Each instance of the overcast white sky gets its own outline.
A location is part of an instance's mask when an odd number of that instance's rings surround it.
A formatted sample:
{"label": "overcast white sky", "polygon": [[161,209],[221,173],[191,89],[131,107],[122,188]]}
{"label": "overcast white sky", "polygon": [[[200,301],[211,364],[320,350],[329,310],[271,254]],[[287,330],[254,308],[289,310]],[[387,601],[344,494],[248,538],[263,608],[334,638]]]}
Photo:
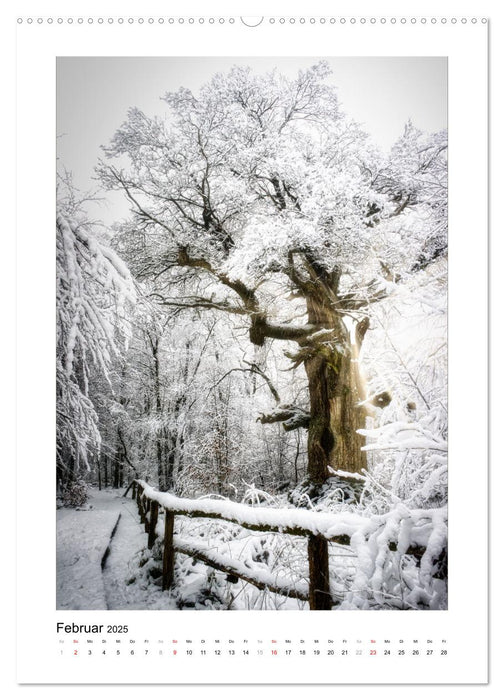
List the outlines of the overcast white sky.
{"label": "overcast white sky", "polygon": [[[250,65],[256,72],[265,72],[275,67],[290,76],[318,61],[321,57],[283,58],[211,57],[174,57],[158,58],[116,57],[65,57],[57,59],[57,145],[59,162],[73,172],[75,184],[83,190],[98,186],[92,180],[94,168],[101,154],[100,146],[107,143],[124,120],[129,107],[136,106],[150,116],[166,114],[166,104],[159,99],[164,93],[184,86],[196,92],[215,72],[228,70],[233,64]],[[334,72],[330,79],[338,88],[340,101],[346,113],[359,122],[379,146],[388,149],[401,133],[406,120],[411,118],[416,126],[427,131],[435,131],[447,127],[447,59],[443,57],[361,57],[326,58]],[[93,215],[109,223],[128,214],[120,194],[116,194]]]}

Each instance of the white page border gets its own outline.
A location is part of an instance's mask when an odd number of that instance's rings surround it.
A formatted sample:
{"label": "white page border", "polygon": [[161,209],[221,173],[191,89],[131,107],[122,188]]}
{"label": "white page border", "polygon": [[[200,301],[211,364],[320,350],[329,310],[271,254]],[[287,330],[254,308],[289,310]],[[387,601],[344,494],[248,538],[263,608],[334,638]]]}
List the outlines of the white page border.
{"label": "white page border", "polygon": [[[434,24],[411,23],[355,24],[325,26],[317,24],[307,37],[307,25],[282,25],[266,25],[259,41],[256,30],[242,30],[238,24],[179,24],[167,41],[167,25],[145,24],[50,24],[33,22],[21,25],[18,32],[18,242],[19,364],[25,369],[18,386],[18,425],[29,426],[29,440],[21,430],[18,448],[18,496],[25,505],[36,492],[38,504],[54,503],[54,255],[53,240],[54,196],[55,55],[167,55],[166,46],[170,45],[169,55],[336,55],[330,47],[338,45],[337,55],[413,55],[449,56],[450,231],[449,312],[450,384],[450,499],[449,503],[450,581],[448,612],[411,612],[407,624],[414,627],[416,636],[433,635],[433,626],[449,638],[451,661],[431,676],[427,682],[484,682],[486,675],[486,410],[471,414],[467,406],[486,406],[486,28],[480,23]],[[19,639],[30,638],[48,650],[48,657],[26,663],[20,648],[20,680],[49,682],[66,678],[64,668],[55,672],[52,654],[56,619],[124,621],[129,616],[144,634],[147,616],[151,622],[155,613],[92,612],[64,613],[54,611],[55,587],[54,513],[51,507],[37,506],[36,531],[24,505],[19,508],[18,535],[21,546],[32,542],[30,559],[18,558]],[[373,630],[368,634],[391,636],[404,634],[403,612],[352,612],[324,614],[276,612],[197,613],[163,611],[163,626],[171,615],[184,615],[184,628],[193,623],[199,632],[218,613],[218,624],[254,633],[254,627],[270,624],[274,634],[278,626],[309,627],[315,615],[318,636],[326,624]],[[412,678],[410,668],[394,667],[394,682],[420,682],[425,677]],[[348,666],[338,674],[339,682],[356,682],[356,669]],[[388,682],[387,669],[381,666],[368,682]],[[246,669],[238,669],[228,682],[247,682]],[[467,629],[478,642],[468,657]],[[106,668],[93,682],[110,682]],[[37,575],[37,597],[33,598],[33,571],[44,573]],[[275,682],[276,669],[264,676],[264,682]],[[471,395],[468,402],[467,383],[470,370]],[[219,682],[209,676],[200,682]],[[481,493],[473,493],[476,482]],[[289,672],[290,681],[299,680]]]}

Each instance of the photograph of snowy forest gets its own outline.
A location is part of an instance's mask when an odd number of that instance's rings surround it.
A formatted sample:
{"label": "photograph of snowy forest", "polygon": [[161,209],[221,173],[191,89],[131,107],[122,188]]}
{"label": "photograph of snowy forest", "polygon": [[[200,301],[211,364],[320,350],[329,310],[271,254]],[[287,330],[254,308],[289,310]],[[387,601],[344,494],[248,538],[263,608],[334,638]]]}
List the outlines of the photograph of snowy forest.
{"label": "photograph of snowy forest", "polygon": [[436,610],[448,608],[447,521],[447,195],[446,62],[445,58],[60,58],[57,62],[57,327],[56,448],[57,582],[57,609],[284,610]]}

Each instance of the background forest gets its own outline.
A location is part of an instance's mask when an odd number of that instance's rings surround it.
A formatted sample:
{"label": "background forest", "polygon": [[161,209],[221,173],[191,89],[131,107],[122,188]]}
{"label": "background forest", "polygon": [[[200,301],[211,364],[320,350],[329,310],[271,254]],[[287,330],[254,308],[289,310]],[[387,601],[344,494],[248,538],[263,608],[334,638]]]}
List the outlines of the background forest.
{"label": "background forest", "polygon": [[[93,489],[125,489],[134,478],[182,498],[226,500],[250,506],[360,518],[348,546],[325,543],[325,571],[332,593],[331,608],[444,608],[447,600],[446,539],[447,473],[447,133],[423,133],[409,120],[390,150],[385,153],[342,108],[326,62],[320,62],[290,78],[276,70],[260,74],[242,65],[216,75],[196,93],[184,88],[164,95],[165,117],[150,117],[134,106],[112,136],[95,171],[101,185],[94,198],[119,192],[128,204],[128,216],[108,227],[90,218],[87,195],[81,195],[64,169],[59,174],[57,232],[57,492],[60,505],[82,508]],[[205,540],[216,556],[239,558],[253,571],[294,581],[306,579],[308,565],[321,560],[320,542],[305,539],[269,534],[259,537],[229,523],[179,518],[179,534]],[[179,607],[304,607],[276,594],[258,591],[187,557],[180,557],[176,576],[195,582],[190,592],[175,594]],[[156,552],[132,557],[133,578],[148,588],[157,581]]]}

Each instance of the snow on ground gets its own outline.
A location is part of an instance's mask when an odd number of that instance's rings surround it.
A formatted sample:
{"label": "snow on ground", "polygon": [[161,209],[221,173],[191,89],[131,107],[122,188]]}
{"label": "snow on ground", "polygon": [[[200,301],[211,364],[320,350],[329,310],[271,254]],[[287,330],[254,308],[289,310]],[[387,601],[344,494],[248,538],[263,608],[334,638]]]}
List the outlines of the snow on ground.
{"label": "snow on ground", "polygon": [[118,501],[110,497],[110,493],[93,490],[91,499],[86,509],[61,508],[57,510],[57,609],[106,609],[107,607],[101,569],[101,562],[110,540],[111,535],[121,513]]}
{"label": "snow on ground", "polygon": [[151,609],[172,609],[176,607],[173,597],[167,592],[163,592],[160,587],[152,584],[149,579],[140,575],[139,570],[139,565],[146,556],[144,552],[147,542],[147,536],[143,525],[140,521],[135,501],[128,497],[124,498],[121,496],[117,498],[120,504],[122,516],[111,544],[110,551],[103,572],[107,604],[108,609],[132,609],[136,610]]}
{"label": "snow on ground", "polygon": [[[122,496],[123,490],[105,489],[101,491],[90,487],[88,502],[85,509],[61,508],[57,510],[57,609],[83,610],[100,609],[168,609],[176,607],[173,597],[158,586],[153,585],[144,577],[138,576],[138,566],[147,543],[147,536],[140,522],[135,503],[131,498]],[[108,546],[109,552],[102,571],[102,560]],[[112,538],[112,533],[117,523],[116,529]]]}

